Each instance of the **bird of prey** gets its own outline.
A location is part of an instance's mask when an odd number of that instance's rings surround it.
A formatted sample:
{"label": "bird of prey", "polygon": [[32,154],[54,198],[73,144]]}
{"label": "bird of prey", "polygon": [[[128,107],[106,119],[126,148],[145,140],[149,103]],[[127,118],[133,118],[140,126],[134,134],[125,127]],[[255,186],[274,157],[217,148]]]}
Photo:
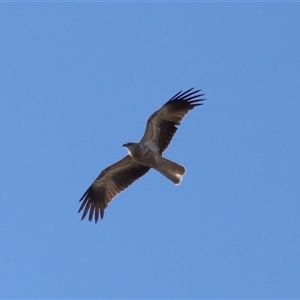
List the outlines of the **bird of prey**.
{"label": "bird of prey", "polygon": [[177,127],[187,113],[195,107],[203,104],[203,100],[201,90],[195,90],[192,88],[184,92],[181,91],[176,94],[159,109],[152,114],[148,119],[145,132],[140,142],[136,143],[130,142],[122,145],[127,148],[129,153],[123,158],[114,164],[104,169],[83,195],[80,200],[82,203],[78,211],[79,212],[83,211],[81,221],[85,218],[88,213],[89,222],[94,219],[97,224],[99,216],[103,219],[105,209],[113,198],[139,178],[144,175],[152,168],[159,172],[175,184],[179,184],[185,172],[185,168],[181,165],[165,158],[162,155],[168,146],[178,128]]}

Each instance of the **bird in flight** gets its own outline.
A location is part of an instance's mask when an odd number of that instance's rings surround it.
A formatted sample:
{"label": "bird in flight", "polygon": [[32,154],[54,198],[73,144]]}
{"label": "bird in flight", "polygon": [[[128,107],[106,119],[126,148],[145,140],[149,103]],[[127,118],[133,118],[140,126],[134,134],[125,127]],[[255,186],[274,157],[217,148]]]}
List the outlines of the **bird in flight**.
{"label": "bird in flight", "polygon": [[139,178],[146,174],[152,168],[159,172],[175,184],[180,184],[186,169],[181,165],[165,158],[162,155],[170,143],[176,131],[178,126],[186,114],[195,107],[203,104],[203,100],[201,90],[195,90],[193,88],[184,92],[180,91],[175,95],[159,109],[152,114],[148,119],[145,132],[139,143],[129,142],[122,145],[127,148],[129,153],[122,159],[110,166],[104,169],[82,196],[79,201],[82,202],[78,212],[83,211],[81,221],[88,215],[89,221],[95,220],[96,224],[99,219],[99,215],[103,219],[105,209],[113,198]]}

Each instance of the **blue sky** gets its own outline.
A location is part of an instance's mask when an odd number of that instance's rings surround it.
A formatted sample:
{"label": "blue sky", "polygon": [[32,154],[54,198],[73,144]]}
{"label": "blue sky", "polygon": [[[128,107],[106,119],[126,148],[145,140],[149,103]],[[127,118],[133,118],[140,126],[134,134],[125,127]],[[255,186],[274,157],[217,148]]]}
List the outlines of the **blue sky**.
{"label": "blue sky", "polygon": [[[300,203],[300,90],[299,86],[300,54],[299,30],[300,26],[300,4],[294,3],[149,3],[0,3],[0,71],[1,192],[1,272],[0,298],[277,298],[300,298]],[[120,146],[126,142],[139,140],[144,131],[147,118],[177,92],[191,88],[201,89],[206,95],[205,104],[192,111],[183,121],[165,156],[185,166],[187,171],[180,186],[175,186],[155,171],[151,171],[114,199],[106,210],[104,219],[96,225],[80,218],[78,200],[101,170],[124,156],[127,150]]]}

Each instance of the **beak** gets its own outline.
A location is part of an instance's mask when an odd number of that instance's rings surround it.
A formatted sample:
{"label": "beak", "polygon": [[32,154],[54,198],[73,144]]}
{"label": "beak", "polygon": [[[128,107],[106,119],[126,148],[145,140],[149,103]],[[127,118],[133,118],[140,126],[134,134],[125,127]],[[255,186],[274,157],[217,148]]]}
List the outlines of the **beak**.
{"label": "beak", "polygon": [[123,144],[122,147],[125,147],[126,145],[127,144]]}

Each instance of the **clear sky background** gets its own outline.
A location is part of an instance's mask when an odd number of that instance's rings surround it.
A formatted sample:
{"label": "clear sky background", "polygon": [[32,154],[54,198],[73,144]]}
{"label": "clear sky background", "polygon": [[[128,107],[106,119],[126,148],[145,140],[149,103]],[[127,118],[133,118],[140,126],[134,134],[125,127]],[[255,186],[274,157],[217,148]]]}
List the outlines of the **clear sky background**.
{"label": "clear sky background", "polygon": [[[300,298],[300,80],[300,3],[160,3],[0,3],[0,128],[1,198],[0,297],[80,298]],[[207,97],[204,105],[193,110],[183,121],[165,156],[184,165],[187,171],[180,186],[175,186],[155,171],[151,171],[114,199],[106,210],[104,219],[97,224],[79,220],[79,199],[101,170],[124,156],[127,150],[120,146],[128,141],[139,141],[144,131],[147,118],[177,92],[192,87],[203,90]]]}

